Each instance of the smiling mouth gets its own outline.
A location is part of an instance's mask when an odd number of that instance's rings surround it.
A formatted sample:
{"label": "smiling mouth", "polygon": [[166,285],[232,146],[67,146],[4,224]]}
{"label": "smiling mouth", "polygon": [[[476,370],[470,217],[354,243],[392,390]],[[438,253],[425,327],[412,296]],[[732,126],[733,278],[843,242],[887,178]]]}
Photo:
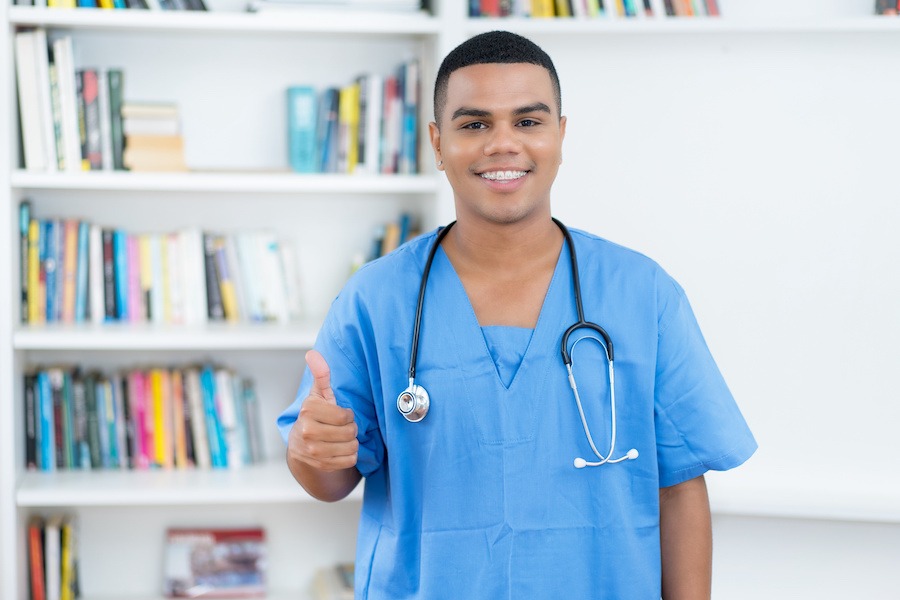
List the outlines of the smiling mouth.
{"label": "smiling mouth", "polygon": [[493,181],[511,181],[519,179],[525,176],[530,171],[519,171],[508,170],[504,171],[490,171],[477,174],[482,178]]}

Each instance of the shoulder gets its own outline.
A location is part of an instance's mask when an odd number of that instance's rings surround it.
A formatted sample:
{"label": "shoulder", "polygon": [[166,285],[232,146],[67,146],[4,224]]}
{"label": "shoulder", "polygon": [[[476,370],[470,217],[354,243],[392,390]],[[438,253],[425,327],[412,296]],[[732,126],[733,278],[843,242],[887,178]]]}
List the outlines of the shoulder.
{"label": "shoulder", "polygon": [[582,277],[594,277],[600,285],[616,284],[649,300],[655,299],[657,304],[657,312],[662,315],[669,307],[679,305],[685,292],[677,281],[656,261],[640,252],[579,229],[570,229],[577,254],[579,269]]}

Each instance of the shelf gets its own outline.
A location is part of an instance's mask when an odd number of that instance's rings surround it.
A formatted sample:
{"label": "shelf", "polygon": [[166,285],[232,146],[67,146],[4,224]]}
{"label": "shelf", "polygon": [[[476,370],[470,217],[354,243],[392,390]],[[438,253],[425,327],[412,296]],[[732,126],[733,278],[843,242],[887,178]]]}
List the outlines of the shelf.
{"label": "shelf", "polygon": [[320,324],[317,320],[294,323],[211,323],[199,326],[161,325],[146,323],[70,324],[52,324],[22,326],[13,332],[13,348],[19,350],[210,350],[301,350],[313,347]]}
{"label": "shelf", "polygon": [[[262,464],[232,469],[125,471],[92,471],[26,472],[20,479],[16,493],[16,504],[21,507],[131,506],[160,505],[216,505],[257,504],[314,501],[293,478],[283,459]],[[361,500],[363,486],[359,485],[347,498],[353,500]]]}
{"label": "shelf", "polygon": [[37,172],[20,169],[11,172],[11,187],[18,189],[50,190],[133,191],[141,191],[273,193],[297,193],[410,194],[433,193],[438,189],[438,178],[432,175],[352,175],[318,174],[302,175],[290,173],[224,172],[152,173],[109,172],[59,173]]}
{"label": "shelf", "polygon": [[900,32],[900,17],[890,17],[867,15],[844,17],[813,17],[801,19],[788,19],[730,20],[726,17],[661,18],[649,19],[630,18],[602,19],[567,18],[541,19],[513,18],[469,18],[466,25],[467,33],[474,34],[501,28],[527,35],[620,34],[691,34],[752,33],[847,33]]}
{"label": "shelf", "polygon": [[111,10],[86,8],[68,9],[13,6],[8,8],[8,19],[11,25],[44,27],[63,29],[137,31],[224,32],[291,33],[295,32],[333,34],[367,34],[375,36],[410,35],[433,35],[439,30],[439,21],[425,13],[404,13],[310,10],[285,10],[254,13],[237,12],[159,11],[135,10]]}

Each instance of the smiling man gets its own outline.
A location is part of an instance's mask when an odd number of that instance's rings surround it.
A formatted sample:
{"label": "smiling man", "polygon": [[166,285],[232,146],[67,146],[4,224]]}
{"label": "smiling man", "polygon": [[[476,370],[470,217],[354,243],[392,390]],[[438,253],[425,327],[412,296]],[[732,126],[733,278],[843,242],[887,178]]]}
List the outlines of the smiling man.
{"label": "smiling man", "polygon": [[295,401],[278,417],[292,474],[313,496],[325,500],[343,499],[365,476],[366,484],[357,545],[356,597],[375,599],[587,599],[646,600],[709,599],[711,583],[711,526],[703,473],[739,466],[757,447],[708,350],[682,288],[650,259],[587,233],[569,229],[551,217],[551,189],[561,161],[566,126],[557,74],[550,57],[528,39],[506,32],[490,32],[463,43],[443,60],[435,86],[435,122],[428,126],[436,162],[453,187],[457,221],[426,234],[359,270],[339,294],[307,359],[308,368]]}

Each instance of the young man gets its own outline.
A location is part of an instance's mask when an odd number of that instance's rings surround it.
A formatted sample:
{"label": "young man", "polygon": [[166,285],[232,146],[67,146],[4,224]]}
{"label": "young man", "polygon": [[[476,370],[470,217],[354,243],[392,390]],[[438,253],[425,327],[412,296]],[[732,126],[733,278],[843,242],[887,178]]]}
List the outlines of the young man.
{"label": "young man", "polygon": [[[757,446],[709,353],[682,289],[654,261],[579,230],[570,233],[551,218],[550,189],[558,171],[566,125],[556,72],[550,58],[529,40],[507,32],[490,32],[463,43],[443,60],[435,87],[435,122],[428,126],[436,161],[453,187],[457,220],[451,227],[426,234],[359,270],[336,299],[314,346],[296,401],[278,418],[293,475],[313,496],[327,501],[342,498],[366,477],[356,556],[356,598],[495,599],[697,599],[710,597],[711,525],[703,472],[736,467],[752,454]],[[427,389],[431,403],[423,418],[399,393],[413,384]],[[417,328],[417,299],[426,263],[429,267]],[[564,345],[564,333],[579,320],[579,297],[587,323],[574,328]],[[571,378],[560,352],[562,345],[574,361]]]}

